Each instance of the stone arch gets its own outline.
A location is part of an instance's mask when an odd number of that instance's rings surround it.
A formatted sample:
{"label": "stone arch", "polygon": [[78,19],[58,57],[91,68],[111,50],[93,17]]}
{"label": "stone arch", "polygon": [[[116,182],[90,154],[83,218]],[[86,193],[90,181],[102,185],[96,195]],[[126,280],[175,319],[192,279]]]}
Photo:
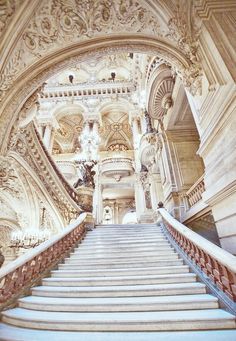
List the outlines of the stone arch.
{"label": "stone arch", "polygon": [[191,62],[183,53],[169,43],[148,35],[134,34],[133,35],[113,36],[109,36],[101,38],[94,38],[79,44],[78,43],[41,58],[20,75],[11,88],[11,92],[6,92],[5,96],[6,100],[2,105],[1,120],[1,129],[0,134],[4,134],[5,138],[1,147],[1,153],[4,154],[7,150],[11,129],[18,119],[20,111],[24,104],[46,80],[56,72],[60,71],[84,60],[107,54],[112,54],[122,52],[131,52],[147,53],[159,56],[171,64],[180,75],[185,83],[193,81],[192,76],[193,72]]}
{"label": "stone arch", "polygon": [[53,116],[58,120],[65,116],[65,112],[69,112],[71,114],[78,114],[82,116],[86,111],[87,110],[86,106],[80,103],[80,104],[75,103],[71,104],[66,104],[62,103],[60,104],[56,104],[51,114]]}

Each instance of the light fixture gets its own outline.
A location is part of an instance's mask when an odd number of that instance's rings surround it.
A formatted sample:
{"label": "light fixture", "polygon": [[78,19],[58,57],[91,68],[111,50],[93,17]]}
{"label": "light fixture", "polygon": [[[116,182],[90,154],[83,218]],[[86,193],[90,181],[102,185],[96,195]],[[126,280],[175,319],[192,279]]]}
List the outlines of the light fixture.
{"label": "light fixture", "polygon": [[23,231],[22,230],[14,231],[11,236],[10,248],[14,248],[18,249],[21,248],[26,249],[30,249],[35,247],[42,243],[50,238],[51,232],[45,225],[45,212],[46,210],[43,206],[42,212],[42,216],[40,229],[39,230],[35,229],[27,229]]}
{"label": "light fixture", "polygon": [[24,231],[21,230],[13,232],[11,236],[11,242],[10,247],[18,249],[21,248],[25,249],[29,249],[33,248],[37,246],[48,239],[49,239],[50,235],[50,231],[49,229],[39,230],[32,229],[28,229]]}

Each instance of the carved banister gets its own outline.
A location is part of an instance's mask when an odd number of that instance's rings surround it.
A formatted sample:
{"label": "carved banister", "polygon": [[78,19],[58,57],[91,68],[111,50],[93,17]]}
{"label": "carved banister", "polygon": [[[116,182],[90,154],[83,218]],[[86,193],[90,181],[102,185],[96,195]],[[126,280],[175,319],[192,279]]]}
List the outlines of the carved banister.
{"label": "carved banister", "polygon": [[190,207],[191,207],[202,199],[202,194],[205,190],[204,175],[202,175],[191,187],[186,193],[186,196]]}
{"label": "carved banister", "polygon": [[72,223],[68,226],[59,234],[29,251],[4,267],[0,271],[0,310],[10,305],[14,304],[17,298],[26,293],[30,287],[38,283],[40,279],[44,277],[48,271],[49,271],[58,264],[77,243],[82,240],[86,230],[86,223],[89,218],[87,214],[83,213]]}
{"label": "carved banister", "polygon": [[236,303],[236,257],[207,240],[173,218],[163,207],[157,210],[164,222],[164,225],[168,232],[179,246],[194,263],[210,278],[212,282],[232,300]]}
{"label": "carved banister", "polygon": [[42,140],[40,135],[37,130],[35,126],[34,125],[34,130],[38,140],[43,150],[46,155],[48,160],[52,166],[55,172],[60,179],[64,187],[74,201],[78,204],[80,204],[79,199],[80,201],[80,199],[77,192],[76,191],[68,182],[62,174],[59,169],[55,162],[49,153]]}
{"label": "carved banister", "polygon": [[55,205],[63,218],[65,224],[68,224],[70,220],[75,218],[82,212],[92,212],[91,198],[91,194],[89,195],[85,194],[81,189],[77,190],[69,184],[46,149],[40,136],[35,127],[33,122],[31,122],[26,126],[21,128],[21,129],[12,139],[11,144],[11,148],[8,154],[11,157],[19,163],[30,172],[33,172],[40,181],[52,199]]}

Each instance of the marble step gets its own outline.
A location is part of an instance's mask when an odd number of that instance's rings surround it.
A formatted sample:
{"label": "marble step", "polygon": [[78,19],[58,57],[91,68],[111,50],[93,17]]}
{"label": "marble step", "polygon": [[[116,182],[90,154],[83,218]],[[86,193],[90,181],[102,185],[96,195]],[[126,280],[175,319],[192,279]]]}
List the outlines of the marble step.
{"label": "marble step", "polygon": [[218,308],[218,299],[211,295],[204,294],[200,295],[189,295],[144,297],[106,298],[50,298],[31,296],[19,299],[19,305],[21,308],[44,311],[73,312],[116,312],[139,311],[158,311],[181,310],[210,309],[214,309]]}
{"label": "marble step", "polygon": [[78,251],[82,253],[91,253],[89,254],[96,252],[138,252],[147,251],[152,252],[150,251],[169,250],[173,249],[173,247],[168,244],[169,245],[158,245],[150,246],[150,245],[139,247],[141,246],[134,246],[136,245],[128,246],[122,246],[106,247],[107,248],[101,247],[95,247],[97,248],[92,247],[88,247],[84,248],[81,243],[79,246],[74,249],[74,253]]}
{"label": "marble step", "polygon": [[74,250],[73,255],[77,255],[85,258],[110,257],[114,258],[117,256],[124,257],[143,256],[167,254],[171,254],[175,252],[176,251],[172,248],[167,247],[169,248],[164,249],[154,250],[134,251],[136,250],[118,251],[112,251],[108,250],[104,251],[101,250],[97,251],[94,250],[92,253],[92,251],[88,252],[80,250],[79,247],[75,252]]}
{"label": "marble step", "polygon": [[115,239],[115,238],[111,241],[97,240],[99,239],[93,240],[95,241],[90,241],[85,238],[83,241],[83,245],[89,246],[98,245],[110,246],[111,245],[133,245],[148,244],[146,245],[153,244],[169,244],[169,242],[164,238],[159,239],[155,238],[146,239],[134,240],[136,239],[128,240],[124,240],[120,241]]}
{"label": "marble step", "polygon": [[132,256],[120,257],[116,257],[112,256],[103,258],[102,257],[86,258],[73,254],[69,258],[65,258],[65,264],[75,263],[82,264],[106,264],[115,262],[118,263],[131,262],[133,263],[140,262],[140,260],[149,262],[153,261],[153,262],[161,260],[175,259],[179,259],[179,255],[177,253],[173,253],[169,252],[171,253],[165,253],[159,254],[156,256],[135,256],[137,257]]}
{"label": "marble step", "polygon": [[30,328],[56,330],[79,331],[154,331],[187,330],[202,330],[235,328],[235,317],[227,312],[220,309],[192,310],[174,311],[150,312],[94,313],[90,313],[56,312],[36,311],[19,308],[15,308],[10,310],[2,312],[2,321],[17,326]]}
{"label": "marble step", "polygon": [[191,282],[189,283],[174,283],[166,284],[144,285],[115,286],[79,287],[71,287],[43,286],[33,287],[31,290],[33,296],[54,297],[85,297],[89,298],[94,297],[131,297],[164,296],[182,295],[197,294],[206,294],[206,288],[204,284],[197,282]]}
{"label": "marble step", "polygon": [[82,264],[78,262],[74,262],[62,264],[61,263],[60,268],[83,269],[94,269],[92,268],[99,269],[110,269],[125,268],[123,269],[132,268],[149,267],[153,267],[172,266],[183,265],[183,261],[182,259],[178,259],[174,260],[170,259],[171,260],[160,260],[153,262],[148,261],[144,262],[145,261],[133,262],[132,261],[126,262],[122,262],[116,263],[107,261],[107,263],[103,264],[99,264],[99,265],[95,263],[91,264]]}
{"label": "marble step", "polygon": [[74,278],[75,277],[67,278],[46,278],[42,280],[42,285],[47,286],[69,286],[73,287],[80,286],[113,286],[113,285],[117,286],[138,285],[146,284],[148,285],[164,283],[187,283],[196,281],[196,275],[192,273],[185,273],[183,274],[175,274],[153,275],[126,276],[118,277],[114,277],[106,278],[102,277]]}
{"label": "marble step", "polygon": [[102,228],[103,227],[97,227],[89,232],[109,233],[114,232],[112,233],[132,232],[130,233],[141,232],[145,233],[148,232],[153,232],[157,231],[162,232],[161,228],[158,226],[153,226],[145,227],[139,226],[127,227],[123,226],[122,228],[110,227],[111,228],[106,227]]}
{"label": "marble step", "polygon": [[132,238],[112,238],[106,239],[102,237],[98,237],[93,239],[91,238],[85,237],[83,241],[86,245],[89,244],[99,244],[103,243],[106,244],[123,243],[127,243],[131,244],[131,243],[135,244],[139,243],[162,242],[167,242],[168,240],[164,237],[160,237],[152,236],[154,237],[145,238],[147,237],[139,238],[136,237]]}
{"label": "marble step", "polygon": [[150,229],[155,228],[159,228],[161,227],[157,224],[153,224],[149,223],[151,224],[101,224],[95,225],[95,229],[118,229],[116,230],[123,229],[129,229],[133,230],[142,228],[143,229]]}
{"label": "marble step", "polygon": [[99,269],[91,270],[60,270],[62,269],[51,271],[51,276],[54,277],[90,277],[99,276],[103,277],[118,276],[124,276],[128,274],[128,275],[133,276],[139,275],[168,274],[183,273],[187,273],[189,272],[189,268],[186,264],[181,266],[159,267],[148,268],[126,269],[117,269],[97,270]]}
{"label": "marble step", "polygon": [[137,230],[122,230],[114,231],[116,230],[111,231],[107,230],[106,231],[96,230],[88,231],[86,235],[89,236],[105,236],[109,237],[118,236],[122,236],[129,235],[127,236],[146,235],[164,235],[163,231],[159,229],[144,230],[140,229],[135,229]]}
{"label": "marble step", "polygon": [[146,242],[138,243],[119,243],[105,244],[101,243],[97,244],[86,244],[83,240],[80,245],[79,243],[79,247],[82,251],[84,249],[88,250],[92,250],[96,249],[97,250],[118,249],[122,249],[126,248],[128,251],[128,249],[132,249],[134,248],[138,250],[138,249],[143,248],[149,248],[153,247],[158,248],[161,246],[164,247],[168,247],[170,244],[166,241],[160,242],[156,242],[144,243]]}
{"label": "marble step", "polygon": [[108,258],[116,260],[119,259],[144,258],[142,259],[146,258],[149,259],[154,257],[158,257],[172,255],[177,255],[176,251],[172,249],[170,250],[163,250],[156,252],[145,252],[147,253],[141,252],[143,253],[137,252],[127,253],[127,252],[111,254],[110,252],[103,253],[101,252],[96,253],[95,251],[93,254],[84,254],[77,251],[71,254],[70,258],[76,259],[91,260],[95,259],[98,260],[106,259],[107,260]]}
{"label": "marble step", "polygon": [[236,329],[225,330],[208,330],[176,331],[138,332],[140,333],[132,332],[97,332],[61,331],[43,330],[17,327],[3,323],[0,323],[0,329],[1,341],[43,341],[47,340],[54,341],[121,341],[161,341],[181,341],[186,340],[197,341],[201,340],[214,341],[236,341]]}
{"label": "marble step", "polygon": [[129,239],[127,240],[138,239],[149,238],[149,239],[153,237],[158,238],[165,238],[165,236],[161,233],[156,234],[158,233],[152,234],[154,233],[146,234],[140,234],[137,233],[133,234],[126,234],[118,235],[114,236],[114,234],[111,234],[111,236],[106,236],[98,234],[86,234],[85,238],[89,240],[95,240],[99,238],[101,238],[102,240],[123,239]]}
{"label": "marble step", "polygon": [[89,239],[94,240],[97,238],[108,239],[106,240],[113,239],[123,239],[127,237],[127,239],[131,239],[135,238],[139,239],[144,238],[153,238],[151,237],[162,238],[166,236],[164,234],[160,232],[152,233],[140,233],[142,232],[131,233],[113,234],[114,233],[109,234],[105,234],[97,233],[97,234],[93,232],[90,234],[87,232],[85,236],[85,238]]}

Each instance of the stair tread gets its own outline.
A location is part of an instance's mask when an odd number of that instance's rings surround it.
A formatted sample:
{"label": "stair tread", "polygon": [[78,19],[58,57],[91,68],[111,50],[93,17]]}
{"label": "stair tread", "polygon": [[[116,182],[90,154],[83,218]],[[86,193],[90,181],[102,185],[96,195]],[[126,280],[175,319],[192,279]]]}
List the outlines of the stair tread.
{"label": "stair tread", "polygon": [[63,281],[67,282],[72,281],[76,281],[78,282],[88,280],[88,281],[92,281],[94,280],[99,281],[99,280],[103,281],[104,279],[113,281],[118,280],[133,279],[131,280],[138,279],[142,279],[169,278],[176,278],[185,277],[196,278],[196,274],[190,273],[185,273],[181,274],[173,274],[149,275],[129,276],[120,276],[108,278],[107,277],[105,278],[101,276],[93,277],[89,277],[77,278],[72,276],[71,278],[55,278],[53,277],[45,278],[42,280],[48,282]]}
{"label": "stair tread", "polygon": [[44,341],[48,339],[52,341],[79,341],[77,340],[86,341],[119,341],[123,340],[130,341],[168,341],[181,341],[189,339],[192,341],[206,340],[211,341],[220,341],[224,340],[231,341],[236,341],[236,330],[207,330],[195,331],[197,330],[189,331],[174,331],[138,332],[140,333],[132,332],[95,332],[61,331],[43,330],[28,328],[15,327],[4,323],[0,323],[0,335],[4,336],[4,341]]}
{"label": "stair tread", "polygon": [[62,305],[67,304],[71,305],[86,304],[84,305],[95,304],[109,305],[120,304],[132,304],[155,303],[163,303],[167,304],[171,302],[177,303],[192,302],[209,301],[218,302],[217,298],[211,295],[207,294],[196,294],[194,295],[190,295],[168,296],[159,296],[137,297],[128,297],[122,298],[124,297],[106,298],[54,298],[50,297],[30,296],[19,299],[19,302],[28,302],[44,304],[49,304]]}
{"label": "stair tread", "polygon": [[133,272],[140,273],[146,272],[163,271],[167,271],[165,270],[171,271],[180,270],[189,271],[189,267],[186,265],[178,265],[176,266],[172,265],[174,266],[162,267],[156,267],[148,268],[144,267],[140,268],[135,268],[134,270],[130,269],[119,268],[117,269],[108,269],[104,270],[94,269],[87,270],[81,269],[72,270],[68,269],[69,270],[61,269],[51,271],[52,274],[58,273],[65,274],[84,274],[88,273],[92,274],[101,273],[103,274],[103,277],[109,276],[110,273],[116,273],[120,272],[127,273]]}
{"label": "stair tread", "polygon": [[21,308],[15,308],[2,312],[2,316],[14,317],[23,320],[33,321],[32,320],[51,322],[58,322],[62,323],[94,321],[102,322],[107,324],[111,322],[114,323],[119,323],[126,324],[130,322],[137,322],[142,324],[146,323],[157,322],[183,321],[202,320],[208,321],[213,320],[231,320],[235,323],[235,316],[221,309],[190,310],[176,311],[147,312],[125,312],[119,313],[115,312],[103,313],[105,312],[97,313],[91,313],[55,312],[50,312],[30,310]]}
{"label": "stair tread", "polygon": [[[128,285],[122,286],[122,291],[126,290],[131,291],[149,290],[156,289],[166,289],[189,288],[205,288],[205,285],[199,282],[193,282],[189,283],[172,283],[160,284],[138,285]],[[87,287],[73,287],[67,286],[69,287],[63,286],[65,287],[44,286],[40,286],[32,288],[32,290],[49,291],[53,291],[57,292],[59,290],[63,291],[76,292],[84,291],[88,292],[101,291],[116,291],[121,290],[121,286],[117,286],[113,285],[115,286],[109,286],[103,287],[105,286]]]}

